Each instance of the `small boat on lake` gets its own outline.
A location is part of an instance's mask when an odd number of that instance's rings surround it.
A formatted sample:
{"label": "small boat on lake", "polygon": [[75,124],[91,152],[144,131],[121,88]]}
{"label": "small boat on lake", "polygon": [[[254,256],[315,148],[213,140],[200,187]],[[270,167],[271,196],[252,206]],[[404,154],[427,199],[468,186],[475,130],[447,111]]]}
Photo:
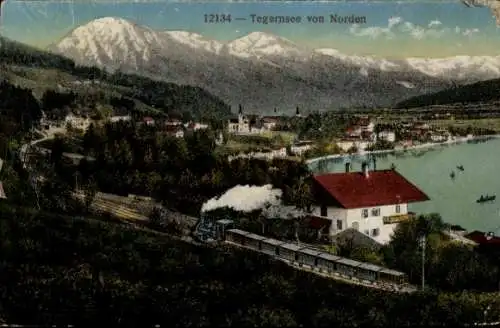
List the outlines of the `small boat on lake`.
{"label": "small boat on lake", "polygon": [[458,165],[460,166],[457,166],[457,169],[461,171],[464,171],[464,167],[462,165]]}
{"label": "small boat on lake", "polygon": [[485,196],[481,195],[481,197],[475,202],[479,203],[490,202],[495,200],[496,199],[496,195],[487,195]]}

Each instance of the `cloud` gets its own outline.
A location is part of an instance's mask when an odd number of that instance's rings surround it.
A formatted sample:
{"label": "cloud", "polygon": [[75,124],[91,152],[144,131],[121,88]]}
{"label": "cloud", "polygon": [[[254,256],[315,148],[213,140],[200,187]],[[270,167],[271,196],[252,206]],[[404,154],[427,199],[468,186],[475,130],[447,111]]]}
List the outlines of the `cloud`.
{"label": "cloud", "polygon": [[475,28],[471,28],[473,29],[466,29],[462,31],[462,35],[467,36],[472,36],[474,34],[479,33],[479,29]]}
{"label": "cloud", "polygon": [[361,37],[369,37],[375,39],[380,38],[391,39],[398,35],[408,36],[416,40],[421,40],[431,38],[440,38],[448,34],[452,33],[463,36],[469,37],[479,32],[478,28],[462,29],[458,26],[454,28],[443,27],[443,23],[438,20],[433,20],[425,25],[420,25],[407,21],[400,17],[390,17],[387,22],[387,26],[378,26],[366,27],[364,28],[357,24],[354,24],[348,31],[353,35]]}

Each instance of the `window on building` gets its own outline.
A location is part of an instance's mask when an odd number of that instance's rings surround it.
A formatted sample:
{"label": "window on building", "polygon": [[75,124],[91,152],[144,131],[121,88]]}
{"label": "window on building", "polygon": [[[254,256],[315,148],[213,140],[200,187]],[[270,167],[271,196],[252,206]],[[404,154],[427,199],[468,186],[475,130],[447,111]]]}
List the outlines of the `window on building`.
{"label": "window on building", "polygon": [[328,216],[328,211],[327,207],[323,205],[322,207],[321,205],[320,211],[320,215],[325,217]]}
{"label": "window on building", "polygon": [[367,218],[368,216],[368,209],[363,209],[362,212],[362,216],[363,218]]}
{"label": "window on building", "polygon": [[337,220],[337,230],[342,230],[343,228],[342,220]]}
{"label": "window on building", "polygon": [[400,205],[396,205],[395,210],[396,213],[401,213],[401,206]]}
{"label": "window on building", "polygon": [[374,216],[380,216],[380,208],[373,208],[371,212],[371,215]]}
{"label": "window on building", "polygon": [[372,236],[375,237],[379,236],[380,233],[379,228],[374,228],[376,229],[372,229]]}

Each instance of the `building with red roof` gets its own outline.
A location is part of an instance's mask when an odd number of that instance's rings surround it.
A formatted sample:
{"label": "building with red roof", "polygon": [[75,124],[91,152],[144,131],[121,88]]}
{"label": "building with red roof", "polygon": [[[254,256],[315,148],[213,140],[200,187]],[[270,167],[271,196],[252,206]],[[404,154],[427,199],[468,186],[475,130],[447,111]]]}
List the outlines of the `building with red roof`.
{"label": "building with red roof", "polygon": [[407,220],[415,214],[408,211],[408,203],[427,201],[429,197],[416,186],[409,181],[395,170],[369,170],[367,163],[363,164],[361,171],[350,172],[350,163],[346,163],[346,172],[315,175],[313,181],[313,189],[315,204],[312,214],[331,219],[330,234],[334,235],[349,228],[353,228],[369,236],[382,244],[387,243],[394,229],[398,223]]}
{"label": "building with red roof", "polygon": [[468,239],[473,241],[479,245],[487,245],[491,246],[500,247],[500,237],[496,236],[491,232],[486,233],[484,232],[478,231],[474,231],[470,233],[465,235],[464,237]]}

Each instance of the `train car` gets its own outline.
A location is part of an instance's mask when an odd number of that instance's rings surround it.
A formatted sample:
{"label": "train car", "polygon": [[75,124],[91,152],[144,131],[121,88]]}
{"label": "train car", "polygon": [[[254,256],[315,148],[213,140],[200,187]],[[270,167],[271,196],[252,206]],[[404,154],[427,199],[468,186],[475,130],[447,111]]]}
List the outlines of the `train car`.
{"label": "train car", "polygon": [[226,231],[230,230],[234,223],[234,221],[227,219],[222,219],[215,222],[215,238],[220,241],[226,239]]}
{"label": "train car", "polygon": [[261,249],[261,241],[267,239],[267,238],[253,233],[249,233],[243,237],[244,239],[244,246],[253,249],[257,251],[260,251]]}
{"label": "train car", "polygon": [[297,260],[300,266],[305,265],[303,266],[308,266],[312,268],[316,268],[319,254],[323,253],[322,252],[309,248],[304,248],[298,251],[297,252]]}
{"label": "train car", "polygon": [[340,259],[342,259],[338,256],[327,253],[322,253],[320,254],[319,254],[317,259],[316,268],[321,272],[332,273],[336,272],[336,261]]}
{"label": "train car", "polygon": [[280,254],[279,250],[279,246],[286,243],[282,241],[270,238],[268,238],[261,241],[261,251],[266,254],[273,256],[279,256]]}
{"label": "train car", "polygon": [[349,277],[349,278],[356,277],[358,271],[357,268],[362,263],[360,262],[345,258],[340,258],[335,261],[336,269],[336,271],[342,275]]}
{"label": "train car", "polygon": [[385,268],[381,268],[381,269],[378,273],[378,281],[379,281],[384,284],[392,284],[403,285],[407,284],[407,277],[404,273],[390,269]]}
{"label": "train car", "polygon": [[244,237],[250,233],[239,229],[230,229],[226,231],[226,241],[234,243],[243,246],[245,242],[245,238]]}
{"label": "train car", "polygon": [[293,262],[297,262],[297,251],[305,247],[296,244],[286,243],[281,245],[278,248],[280,258]]}
{"label": "train car", "polygon": [[367,263],[362,263],[355,269],[357,269],[357,273],[356,277],[359,279],[367,281],[371,283],[373,283],[377,281],[379,277],[379,273],[383,268],[376,265],[371,264]]}

